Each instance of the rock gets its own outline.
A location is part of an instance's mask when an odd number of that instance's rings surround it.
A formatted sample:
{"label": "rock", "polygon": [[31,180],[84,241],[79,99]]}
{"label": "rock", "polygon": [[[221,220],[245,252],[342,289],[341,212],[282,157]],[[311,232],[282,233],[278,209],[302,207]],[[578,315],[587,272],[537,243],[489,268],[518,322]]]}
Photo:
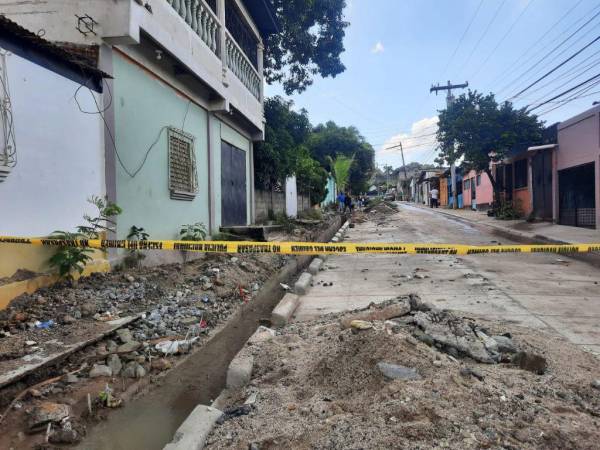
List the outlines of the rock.
{"label": "rock", "polygon": [[122,372],[122,376],[126,378],[141,378],[146,375],[146,371],[139,363],[135,361],[130,361],[125,367]]}
{"label": "rock", "polygon": [[34,407],[29,418],[28,427],[30,431],[36,431],[42,429],[44,429],[49,422],[57,423],[66,417],[72,415],[72,411],[69,405],[50,402],[43,402]]}
{"label": "rock", "polygon": [[33,397],[35,398],[39,398],[42,397],[42,393],[38,390],[33,388],[29,390],[29,394]]}
{"label": "rock", "polygon": [[107,364],[109,368],[110,368],[112,372],[112,376],[115,376],[119,374],[122,368],[122,363],[118,355],[114,354],[111,354],[107,359]]}
{"label": "rock", "polygon": [[170,361],[164,358],[160,358],[158,359],[154,359],[151,364],[151,368],[158,371],[164,371],[169,369],[173,366],[172,365]]}
{"label": "rock", "polygon": [[393,380],[397,379],[406,380],[415,380],[422,379],[420,375],[416,370],[416,369],[394,364],[383,362],[378,362],[377,367],[386,379]]}
{"label": "rock", "polygon": [[236,263],[240,260],[239,259],[238,257],[232,257],[230,260],[231,262],[235,264]]}
{"label": "rock", "polygon": [[73,384],[78,382],[79,380],[78,376],[70,373],[71,374],[67,374],[64,378],[64,381],[69,384]]}
{"label": "rock", "polygon": [[83,317],[89,317],[94,316],[97,312],[97,308],[95,304],[91,302],[86,302],[81,305],[80,310]]}
{"label": "rock", "polygon": [[505,336],[492,336],[492,339],[497,342],[498,351],[502,353],[517,353],[517,348],[512,339]]}
{"label": "rock", "polygon": [[373,328],[373,324],[370,322],[362,320],[352,320],[350,323],[350,328],[353,330],[361,331],[371,329]]}
{"label": "rock", "polygon": [[184,326],[189,326],[194,325],[200,322],[200,319],[196,317],[186,317],[180,320],[180,324]]}
{"label": "rock", "polygon": [[135,282],[135,278],[134,277],[130,275],[126,275],[125,278],[128,282],[132,283]]}
{"label": "rock", "polygon": [[64,428],[53,431],[48,437],[48,441],[53,444],[75,444],[81,441],[82,437],[80,433],[76,430],[69,426]]}
{"label": "rock", "polygon": [[116,342],[112,340],[107,340],[105,343],[107,351],[110,353],[113,353],[117,351],[118,346]]}
{"label": "rock", "polygon": [[433,338],[429,335],[417,329],[413,333],[414,337],[415,337],[420,341],[428,345],[429,346],[433,346],[434,342]]}
{"label": "rock", "polygon": [[433,363],[433,365],[437,367],[441,367],[442,365],[442,361],[438,360],[434,360]]}
{"label": "rock", "polygon": [[89,373],[89,377],[91,378],[104,377],[108,377],[112,376],[112,371],[110,367],[106,365],[99,365],[95,364],[92,368]]}
{"label": "rock", "polygon": [[25,340],[25,345],[30,347],[35,345],[38,343],[35,341],[31,340],[27,340],[26,342]]}
{"label": "rock", "polygon": [[133,341],[134,341],[131,331],[127,328],[121,328],[116,331],[116,333],[123,344],[129,343]]}
{"label": "rock", "polygon": [[70,324],[76,322],[76,319],[72,316],[67,314],[62,318],[62,322],[65,324]]}
{"label": "rock", "polygon": [[135,341],[131,341],[118,346],[117,351],[117,353],[129,353],[138,350],[141,346],[140,342]]}
{"label": "rock", "polygon": [[465,367],[460,369],[460,375],[464,377],[464,378],[468,378],[472,376],[476,378],[481,381],[484,381],[484,377],[480,372],[475,369],[469,368],[470,367]]}
{"label": "rock", "polygon": [[483,343],[487,351],[493,353],[498,353],[499,348],[498,344],[496,340],[490,337],[482,331],[480,330],[476,330],[475,332],[477,336]]}
{"label": "rock", "polygon": [[591,386],[596,389],[599,389],[600,391],[600,379],[597,379],[592,381]]}
{"label": "rock", "polygon": [[547,367],[547,362],[545,358],[539,355],[531,353],[525,352],[518,352],[512,359],[512,363],[518,365],[521,369],[525,370],[541,375],[546,371]]}

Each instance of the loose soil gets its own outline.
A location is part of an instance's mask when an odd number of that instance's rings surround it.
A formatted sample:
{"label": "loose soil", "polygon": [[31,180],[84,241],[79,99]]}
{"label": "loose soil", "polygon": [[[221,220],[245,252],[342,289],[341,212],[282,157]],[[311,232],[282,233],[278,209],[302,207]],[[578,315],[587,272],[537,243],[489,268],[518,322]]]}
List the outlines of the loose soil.
{"label": "loose soil", "polygon": [[[521,351],[545,357],[548,366],[543,376],[520,368],[512,363],[482,364],[465,357],[452,357],[434,345],[430,346],[414,338],[415,327],[406,321],[385,322],[372,320],[373,328],[360,331],[340,328],[340,320],[352,313],[325,316],[312,322],[292,324],[279,331],[277,337],[252,347],[256,365],[249,387],[227,394],[227,407],[241,406],[254,393],[258,394],[249,414],[230,418],[215,428],[208,441],[208,449],[381,449],[482,448],[507,449],[596,449],[600,438],[600,391],[590,384],[600,373],[600,361],[559,337],[508,323],[484,320],[457,313],[456,319],[476,323],[491,335],[509,335]],[[422,380],[387,380],[376,367],[380,361],[416,369]]]}

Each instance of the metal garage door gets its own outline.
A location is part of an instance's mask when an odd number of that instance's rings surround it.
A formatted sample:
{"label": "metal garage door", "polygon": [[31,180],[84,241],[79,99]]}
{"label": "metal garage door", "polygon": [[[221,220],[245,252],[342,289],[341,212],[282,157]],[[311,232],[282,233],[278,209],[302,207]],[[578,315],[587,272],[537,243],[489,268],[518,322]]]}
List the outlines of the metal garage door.
{"label": "metal garage door", "polygon": [[246,153],[242,150],[222,140],[221,151],[221,220],[223,226],[247,225],[247,197],[246,174]]}
{"label": "metal garage door", "polygon": [[558,173],[559,191],[559,223],[563,225],[568,225],[582,227],[595,228],[595,163],[590,163],[579,166],[559,171]]}

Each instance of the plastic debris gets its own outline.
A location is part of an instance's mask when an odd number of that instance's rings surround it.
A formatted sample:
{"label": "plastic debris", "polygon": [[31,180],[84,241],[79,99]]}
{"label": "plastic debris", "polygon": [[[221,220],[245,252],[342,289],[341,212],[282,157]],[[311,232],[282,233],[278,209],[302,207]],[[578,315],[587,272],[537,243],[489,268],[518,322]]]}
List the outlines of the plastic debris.
{"label": "plastic debris", "polygon": [[48,329],[54,326],[55,324],[56,323],[52,320],[42,322],[38,321],[36,321],[35,324],[34,324],[36,328],[41,329]]}

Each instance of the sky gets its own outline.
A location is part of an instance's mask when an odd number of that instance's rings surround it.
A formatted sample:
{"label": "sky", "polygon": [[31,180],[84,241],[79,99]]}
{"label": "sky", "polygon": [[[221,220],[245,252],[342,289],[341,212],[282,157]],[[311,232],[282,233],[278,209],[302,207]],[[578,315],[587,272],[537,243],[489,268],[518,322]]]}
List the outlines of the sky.
{"label": "sky", "polygon": [[[295,108],[306,108],[312,123],[316,124],[332,120],[342,126],[355,125],[376,151],[376,163],[381,167],[386,163],[398,168],[402,163],[398,142],[402,142],[406,162],[432,163],[436,156],[435,139],[437,112],[445,107],[445,93],[429,93],[432,84],[469,83],[469,88],[487,93],[494,92],[498,100],[509,99],[595,39],[600,29],[600,2],[596,0],[348,0],[344,18],[349,22],[344,43],[346,50],[341,57],[347,71],[334,78],[319,78],[303,93],[287,97],[279,86],[267,86],[266,95],[281,95],[294,101]],[[513,100],[515,106],[536,105],[600,73],[600,40],[592,44],[571,60]],[[543,104],[535,112],[544,114],[539,118],[550,124],[567,119],[592,107],[593,101],[600,101],[600,86],[585,85],[588,91],[570,94],[584,97],[568,102]]]}

